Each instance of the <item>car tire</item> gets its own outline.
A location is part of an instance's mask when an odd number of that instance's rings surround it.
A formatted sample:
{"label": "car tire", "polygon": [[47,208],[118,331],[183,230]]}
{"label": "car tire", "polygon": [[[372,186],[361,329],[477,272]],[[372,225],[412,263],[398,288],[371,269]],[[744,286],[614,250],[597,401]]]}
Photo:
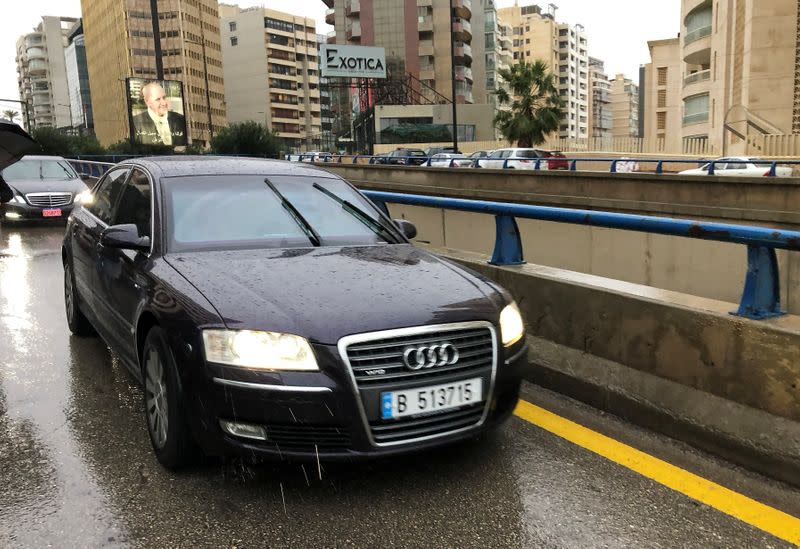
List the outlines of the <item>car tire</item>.
{"label": "car tire", "polygon": [[70,263],[67,260],[64,264],[64,286],[65,308],[68,326],[73,335],[83,337],[94,336],[96,333],[91,323],[82,312],[80,309],[80,297],[77,290],[74,277]]}
{"label": "car tire", "polygon": [[186,419],[184,396],[180,388],[176,365],[163,332],[160,327],[153,327],[147,334],[142,353],[142,370],[144,381],[144,405],[145,419],[149,437],[157,460],[167,469],[178,470],[191,463],[196,452]]}

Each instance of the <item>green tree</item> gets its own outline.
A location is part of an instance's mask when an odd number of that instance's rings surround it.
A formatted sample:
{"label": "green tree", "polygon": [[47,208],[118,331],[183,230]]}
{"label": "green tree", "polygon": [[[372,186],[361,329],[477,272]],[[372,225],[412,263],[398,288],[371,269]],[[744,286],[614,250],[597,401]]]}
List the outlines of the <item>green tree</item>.
{"label": "green tree", "polygon": [[548,69],[547,64],[541,60],[531,63],[523,62],[498,71],[498,75],[507,85],[509,89],[501,88],[495,92],[499,106],[510,105],[510,110],[499,110],[494,119],[495,125],[509,142],[515,142],[518,147],[530,147],[543,143],[548,135],[558,129],[562,115],[563,103],[558,94],[555,77]]}
{"label": "green tree", "polygon": [[4,117],[13,122],[19,115],[19,112],[12,110],[4,110],[3,113]]}
{"label": "green tree", "polygon": [[70,135],[51,127],[40,127],[34,129],[30,134],[40,145],[44,154],[57,156],[100,155],[105,154],[105,150],[94,136]]}
{"label": "green tree", "polygon": [[274,158],[279,157],[282,147],[282,141],[267,128],[253,121],[234,123],[219,131],[212,140],[211,145],[213,152],[220,154],[234,154],[260,156]]}

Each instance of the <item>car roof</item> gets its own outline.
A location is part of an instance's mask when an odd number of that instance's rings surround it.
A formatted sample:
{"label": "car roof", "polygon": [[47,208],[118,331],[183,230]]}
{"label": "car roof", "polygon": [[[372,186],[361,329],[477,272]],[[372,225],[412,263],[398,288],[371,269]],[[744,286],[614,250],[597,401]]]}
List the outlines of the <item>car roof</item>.
{"label": "car roof", "polygon": [[47,155],[26,155],[21,158],[21,160],[65,160],[65,158],[61,156]]}
{"label": "car roof", "polygon": [[206,155],[199,156],[189,155],[143,157],[124,161],[118,165],[140,165],[155,175],[163,177],[175,177],[191,175],[247,175],[252,174],[267,175],[311,176],[333,178],[338,178],[329,172],[311,165],[279,160],[245,157],[237,157]]}

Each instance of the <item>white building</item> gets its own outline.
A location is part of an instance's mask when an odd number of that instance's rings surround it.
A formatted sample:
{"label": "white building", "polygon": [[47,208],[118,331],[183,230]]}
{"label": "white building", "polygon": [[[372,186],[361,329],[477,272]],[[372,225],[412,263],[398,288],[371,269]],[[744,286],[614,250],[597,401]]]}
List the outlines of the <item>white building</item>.
{"label": "white building", "polygon": [[23,108],[21,113],[27,129],[43,126],[62,127],[70,127],[71,111],[64,50],[68,43],[67,34],[77,19],[64,17],[44,16],[34,31],[19,37],[16,46],[17,51],[16,56],[20,100],[27,104],[29,121]]}
{"label": "white building", "polygon": [[589,90],[590,86],[589,73],[589,60],[585,30],[582,25],[571,26],[567,24],[558,24],[559,85],[559,92],[564,104],[564,118],[559,132],[561,138],[585,138],[590,136]]}

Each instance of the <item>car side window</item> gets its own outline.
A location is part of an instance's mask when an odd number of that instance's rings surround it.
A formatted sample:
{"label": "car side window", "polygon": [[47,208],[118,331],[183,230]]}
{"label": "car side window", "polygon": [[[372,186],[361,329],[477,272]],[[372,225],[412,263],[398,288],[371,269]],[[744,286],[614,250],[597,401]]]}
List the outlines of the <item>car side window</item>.
{"label": "car side window", "polygon": [[730,162],[726,165],[725,169],[728,170],[741,170],[746,169],[746,167],[745,163],[739,162]]}
{"label": "car side window", "polygon": [[92,203],[87,206],[87,209],[99,219],[106,224],[110,224],[113,210],[122,190],[123,185],[129,172],[128,168],[120,168],[122,169],[111,170],[105,177],[94,194]]}
{"label": "car side window", "polygon": [[142,170],[135,168],[131,171],[131,176],[125,185],[114,218],[114,224],[133,224],[137,227],[139,236],[151,236],[151,221],[152,217],[151,202],[151,195],[152,191],[148,177]]}

